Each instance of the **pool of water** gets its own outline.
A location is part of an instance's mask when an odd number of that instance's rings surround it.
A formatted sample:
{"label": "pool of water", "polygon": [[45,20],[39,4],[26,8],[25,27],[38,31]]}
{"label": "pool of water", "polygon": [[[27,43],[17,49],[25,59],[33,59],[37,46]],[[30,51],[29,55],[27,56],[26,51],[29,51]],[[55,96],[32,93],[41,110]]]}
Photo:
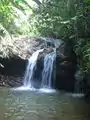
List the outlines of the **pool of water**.
{"label": "pool of water", "polygon": [[25,91],[13,90],[5,88],[0,88],[0,120],[90,120],[90,107],[89,103],[87,103],[83,100],[79,98],[71,96],[71,94],[62,93],[56,92],[47,93],[36,91],[28,91],[30,90]]}

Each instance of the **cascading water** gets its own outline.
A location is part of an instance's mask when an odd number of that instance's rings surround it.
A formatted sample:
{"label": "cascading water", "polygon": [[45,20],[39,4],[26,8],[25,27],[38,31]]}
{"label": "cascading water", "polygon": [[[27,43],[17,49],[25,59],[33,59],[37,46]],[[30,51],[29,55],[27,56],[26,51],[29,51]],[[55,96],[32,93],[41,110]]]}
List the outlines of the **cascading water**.
{"label": "cascading water", "polygon": [[34,53],[33,54],[30,58],[28,62],[27,70],[26,71],[24,81],[24,85],[25,87],[29,87],[32,88],[33,87],[31,83],[32,78],[33,80],[33,75],[34,69],[36,65],[37,60],[39,53],[43,51],[43,49],[39,49],[41,50],[38,50]]}
{"label": "cascading water", "polygon": [[41,88],[51,88],[52,86],[52,78],[53,64],[56,57],[56,53],[54,52],[51,53],[47,54],[44,59],[44,68],[42,74],[42,79]]}
{"label": "cascading water", "polygon": [[[56,51],[52,52],[44,56],[44,63],[43,61],[44,66],[42,71],[41,72],[42,79],[41,82],[41,89],[39,90],[43,90],[45,92],[54,92],[51,90],[52,86],[52,79],[53,65],[54,61],[56,57],[56,52],[54,52]],[[32,81],[34,81],[34,77],[33,77],[37,63],[39,53],[43,51],[43,49],[39,50],[34,53],[33,54],[30,58],[28,62],[27,70],[26,71],[24,81],[24,87],[25,89],[29,89],[34,88],[32,84]]]}

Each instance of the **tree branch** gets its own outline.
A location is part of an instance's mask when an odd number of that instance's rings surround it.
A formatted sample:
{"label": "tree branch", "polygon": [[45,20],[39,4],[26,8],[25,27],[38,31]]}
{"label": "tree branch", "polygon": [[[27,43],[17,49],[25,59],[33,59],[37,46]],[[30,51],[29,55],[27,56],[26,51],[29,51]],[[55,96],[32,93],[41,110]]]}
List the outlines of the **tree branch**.
{"label": "tree branch", "polygon": [[39,7],[42,3],[38,0],[33,0]]}

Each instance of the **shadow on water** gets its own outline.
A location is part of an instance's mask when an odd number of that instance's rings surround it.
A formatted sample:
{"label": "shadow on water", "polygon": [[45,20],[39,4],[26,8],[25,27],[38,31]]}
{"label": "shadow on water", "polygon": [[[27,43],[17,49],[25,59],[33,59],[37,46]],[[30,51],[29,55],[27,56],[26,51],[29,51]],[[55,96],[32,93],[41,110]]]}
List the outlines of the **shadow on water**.
{"label": "shadow on water", "polygon": [[5,88],[1,88],[0,91],[0,120],[43,120],[41,119],[46,120],[90,120],[90,104],[85,102],[83,99],[79,99],[71,94],[68,94],[64,92],[51,92],[50,94],[42,92],[36,91],[37,90],[32,91],[28,90],[27,91],[13,90]]}

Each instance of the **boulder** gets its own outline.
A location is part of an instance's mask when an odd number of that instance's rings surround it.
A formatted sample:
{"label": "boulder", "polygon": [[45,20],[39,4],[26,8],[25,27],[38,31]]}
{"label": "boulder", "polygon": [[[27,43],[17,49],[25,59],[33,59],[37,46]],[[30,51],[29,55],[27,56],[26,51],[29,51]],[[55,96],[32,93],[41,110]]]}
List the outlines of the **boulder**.
{"label": "boulder", "polygon": [[74,53],[72,48],[67,43],[63,43],[62,46],[61,44],[57,50],[56,65],[56,77],[55,88],[65,90],[71,92],[75,91],[74,90],[75,78],[74,74],[75,76],[77,62],[76,61],[76,57],[75,53]]}

